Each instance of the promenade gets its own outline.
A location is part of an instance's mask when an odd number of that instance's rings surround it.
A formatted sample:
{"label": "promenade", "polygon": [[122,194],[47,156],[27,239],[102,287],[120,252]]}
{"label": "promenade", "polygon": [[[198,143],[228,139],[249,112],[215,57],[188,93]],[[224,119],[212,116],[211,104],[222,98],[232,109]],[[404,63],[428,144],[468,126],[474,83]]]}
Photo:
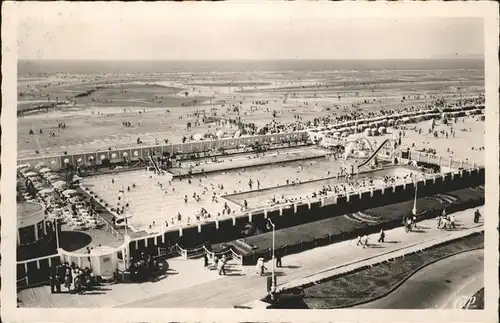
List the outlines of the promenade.
{"label": "promenade", "polygon": [[[266,278],[256,274],[254,266],[241,267],[234,264],[230,264],[227,276],[219,276],[216,271],[203,269],[203,259],[185,260],[177,258],[169,260],[171,270],[167,277],[156,282],[148,282],[140,284],[121,284],[104,287],[100,290],[87,293],[83,295],[51,294],[48,286],[44,286],[22,291],[17,296],[21,300],[20,307],[162,307],[187,308],[193,307],[224,308],[247,304],[266,296]],[[433,219],[420,222],[416,231],[407,234],[402,227],[386,231],[386,243],[377,244],[378,234],[369,236],[370,248],[358,248],[353,241],[347,241],[283,257],[283,268],[276,269],[278,288],[296,286],[342,273],[357,268],[426,248],[435,244],[470,234],[482,230],[482,219],[479,224],[473,224],[473,213],[475,208],[455,213],[458,225],[456,230],[443,231],[436,228],[436,221]],[[267,262],[268,274],[270,275],[271,264]],[[483,213],[483,206],[478,209]]]}

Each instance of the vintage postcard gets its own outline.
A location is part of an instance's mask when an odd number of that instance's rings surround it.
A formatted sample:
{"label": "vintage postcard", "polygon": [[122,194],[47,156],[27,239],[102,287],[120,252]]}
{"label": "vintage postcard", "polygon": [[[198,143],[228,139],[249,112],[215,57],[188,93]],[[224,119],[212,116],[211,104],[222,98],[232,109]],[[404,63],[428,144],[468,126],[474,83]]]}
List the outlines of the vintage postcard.
{"label": "vintage postcard", "polygon": [[494,322],[498,308],[498,211],[499,200],[498,5],[492,2],[400,3],[258,2],[208,3],[4,3],[2,10],[2,240],[2,319],[8,322],[156,322],[213,321],[320,322],[324,321],[411,322],[415,321]]}

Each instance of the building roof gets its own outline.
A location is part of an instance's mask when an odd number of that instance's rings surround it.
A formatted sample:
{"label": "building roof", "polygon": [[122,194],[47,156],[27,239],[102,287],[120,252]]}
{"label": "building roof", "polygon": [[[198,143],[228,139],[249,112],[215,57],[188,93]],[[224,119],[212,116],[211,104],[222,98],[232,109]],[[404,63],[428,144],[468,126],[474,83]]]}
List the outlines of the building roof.
{"label": "building roof", "polygon": [[42,206],[39,204],[32,203],[28,202],[17,203],[17,218],[24,218],[32,216],[41,211],[42,211]]}

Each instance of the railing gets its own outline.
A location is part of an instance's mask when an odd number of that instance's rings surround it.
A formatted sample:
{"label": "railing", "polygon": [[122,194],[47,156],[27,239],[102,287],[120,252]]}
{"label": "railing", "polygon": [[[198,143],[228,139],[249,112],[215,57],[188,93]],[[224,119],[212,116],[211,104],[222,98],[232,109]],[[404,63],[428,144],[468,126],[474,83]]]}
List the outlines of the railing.
{"label": "railing", "polygon": [[[25,264],[34,262],[38,262],[42,260],[48,259],[49,263],[50,263],[52,258],[60,257],[61,256],[57,253],[55,254],[49,255],[41,257],[31,259],[20,261],[17,262],[18,266],[20,264]],[[39,265],[36,266],[39,267]]]}
{"label": "railing", "polygon": [[204,246],[203,247],[204,251],[207,255],[209,260],[214,263],[216,257],[221,258],[222,256],[226,256],[227,258],[236,260],[241,266],[243,263],[243,256],[238,254],[231,249],[221,252],[217,253],[209,250]]}
{"label": "railing", "polygon": [[[225,255],[227,258],[236,260],[240,266],[243,262],[243,257],[235,252],[231,249],[221,252],[215,252],[211,251],[204,246],[196,248],[190,249],[187,248],[185,249],[176,244],[174,247],[178,254],[184,259],[191,259],[200,257],[207,253],[208,259],[212,262],[214,262],[216,257],[220,258]],[[159,247],[159,253],[162,254],[162,249],[166,251],[166,248]]]}
{"label": "railing", "polygon": [[[44,269],[50,268],[53,266],[53,262],[57,262],[56,259],[58,259],[60,264],[61,257],[58,253],[50,255],[17,262],[17,266],[22,265],[24,270],[24,277],[18,280],[17,281],[17,286],[25,280],[25,285],[21,285],[20,287],[27,287],[29,286],[47,282],[48,281],[48,277],[44,271]],[[46,278],[41,279],[37,279],[34,283],[30,280],[30,276],[29,270],[30,264],[36,263],[36,270]],[[46,267],[41,265],[43,260],[47,260],[48,267]],[[33,278],[32,274],[31,278]],[[19,275],[19,268],[18,273]]]}
{"label": "railing", "polygon": [[187,250],[182,249],[178,244],[175,245],[175,249],[179,254],[179,255],[185,259],[187,259]]}
{"label": "railing", "polygon": [[[107,230],[111,231],[112,236],[116,239],[121,239],[125,236],[114,228],[112,223],[111,223],[107,220],[101,215],[97,212],[94,213],[105,223],[106,227]],[[99,201],[99,199],[93,196],[87,191],[85,187],[80,184],[79,186],[82,191],[90,197],[104,209],[108,211],[111,214],[116,216],[116,214],[109,208]]]}

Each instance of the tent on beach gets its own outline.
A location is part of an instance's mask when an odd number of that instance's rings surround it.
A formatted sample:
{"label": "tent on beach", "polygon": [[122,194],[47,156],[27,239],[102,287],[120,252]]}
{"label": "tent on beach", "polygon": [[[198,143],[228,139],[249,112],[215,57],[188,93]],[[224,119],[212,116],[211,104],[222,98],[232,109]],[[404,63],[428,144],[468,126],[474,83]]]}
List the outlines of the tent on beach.
{"label": "tent on beach", "polygon": [[216,135],[218,139],[220,139],[224,137],[224,131],[222,130],[218,130],[220,131],[217,131]]}

